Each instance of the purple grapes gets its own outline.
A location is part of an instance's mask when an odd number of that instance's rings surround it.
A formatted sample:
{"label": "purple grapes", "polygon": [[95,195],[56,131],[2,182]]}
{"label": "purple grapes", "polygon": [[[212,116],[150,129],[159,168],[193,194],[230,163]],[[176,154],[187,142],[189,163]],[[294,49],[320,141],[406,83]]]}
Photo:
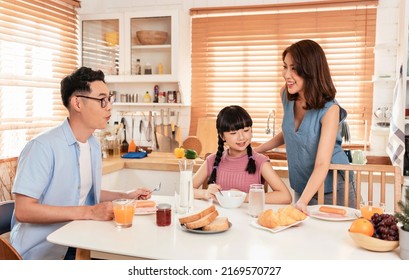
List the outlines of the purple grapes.
{"label": "purple grapes", "polygon": [[376,213],[372,216],[371,221],[374,226],[375,230],[373,237],[384,240],[391,241],[395,241],[399,240],[399,237],[397,223],[398,221],[396,217],[390,214],[380,214]]}

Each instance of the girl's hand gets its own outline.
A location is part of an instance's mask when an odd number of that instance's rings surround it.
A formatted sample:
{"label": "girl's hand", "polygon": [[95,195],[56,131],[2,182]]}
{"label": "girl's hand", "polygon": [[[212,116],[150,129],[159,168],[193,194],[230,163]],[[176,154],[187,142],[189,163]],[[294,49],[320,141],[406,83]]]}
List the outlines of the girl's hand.
{"label": "girl's hand", "polygon": [[207,190],[206,189],[205,199],[209,200],[210,199],[217,200],[216,196],[214,195],[218,192],[221,191],[222,188],[219,185],[215,184],[209,184]]}

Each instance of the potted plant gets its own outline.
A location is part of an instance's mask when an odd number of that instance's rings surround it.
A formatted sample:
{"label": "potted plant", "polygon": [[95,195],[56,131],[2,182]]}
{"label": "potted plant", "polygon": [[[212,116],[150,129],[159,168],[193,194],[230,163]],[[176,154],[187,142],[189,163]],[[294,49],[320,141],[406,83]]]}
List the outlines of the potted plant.
{"label": "potted plant", "polygon": [[398,203],[399,206],[401,210],[401,212],[397,212],[396,211],[395,216],[402,225],[400,226],[399,227],[399,237],[400,251],[400,255],[401,259],[408,260],[409,258],[409,187],[406,187],[405,192],[405,201],[404,203],[401,199]]}

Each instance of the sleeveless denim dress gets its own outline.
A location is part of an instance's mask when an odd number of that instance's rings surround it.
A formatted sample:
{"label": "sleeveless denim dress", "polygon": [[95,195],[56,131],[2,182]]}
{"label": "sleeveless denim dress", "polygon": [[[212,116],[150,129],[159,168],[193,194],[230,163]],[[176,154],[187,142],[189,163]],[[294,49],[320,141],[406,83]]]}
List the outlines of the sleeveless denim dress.
{"label": "sleeveless denim dress", "polygon": [[[301,195],[313,171],[321,132],[321,122],[323,117],[329,108],[336,103],[340,108],[340,122],[344,121],[348,113],[341,107],[340,107],[336,100],[325,103],[324,108],[320,109],[308,110],[305,115],[299,127],[298,131],[295,131],[294,114],[294,101],[288,101],[285,90],[282,97],[284,112],[282,127],[286,149],[288,163],[289,177],[290,183],[295,192],[296,199]],[[334,146],[331,163],[342,164],[349,164],[348,158],[341,146],[342,141],[340,132],[338,132]],[[332,188],[333,174],[330,170],[324,182],[324,191],[326,195],[326,201],[332,201]],[[344,197],[344,174],[338,177],[338,184],[337,193],[338,195],[337,204],[343,205]],[[350,190],[349,201],[349,205],[355,207],[356,203],[355,196],[355,189],[352,183]],[[317,204],[316,195],[310,202],[310,204]],[[354,176],[350,176],[351,184]]]}

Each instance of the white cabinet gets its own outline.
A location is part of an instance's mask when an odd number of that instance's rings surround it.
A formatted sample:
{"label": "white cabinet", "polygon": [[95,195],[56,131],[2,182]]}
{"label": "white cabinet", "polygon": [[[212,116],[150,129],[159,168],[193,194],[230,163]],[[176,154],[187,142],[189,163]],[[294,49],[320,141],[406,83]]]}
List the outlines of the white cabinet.
{"label": "white cabinet", "polygon": [[[106,75],[106,81],[109,85],[110,89],[117,92],[117,101],[120,101],[121,94],[127,94],[138,95],[138,101],[133,101],[132,103],[141,103],[144,95],[148,90],[152,97],[155,84],[159,86],[161,92],[179,91],[177,67],[178,59],[178,11],[166,10],[166,11],[111,13],[113,14],[85,14],[80,16],[81,26],[81,65],[103,70]],[[150,42],[142,41],[136,34],[141,31],[148,33],[153,30],[152,37],[145,37]],[[137,75],[136,70],[137,58],[141,63],[141,75]],[[150,64],[151,69],[150,74],[145,74],[146,64]],[[159,38],[163,34],[167,35],[164,41],[150,40]],[[167,103],[156,106],[167,107]],[[121,101],[115,106],[122,106]],[[178,102],[182,103],[183,95]],[[135,104],[134,109],[139,107]],[[140,107],[147,105],[141,104]]]}
{"label": "white cabinet", "polygon": [[80,65],[95,69],[99,69],[103,71],[107,77],[113,75],[117,75],[123,71],[122,66],[124,59],[124,50],[119,48],[124,47],[123,40],[123,16],[120,14],[100,14],[96,15],[84,15],[81,19],[80,29],[81,39],[81,61]]}
{"label": "white cabinet", "polygon": [[[178,37],[178,11],[161,11],[137,13],[89,14],[81,15],[81,54],[83,66],[93,67],[105,70],[107,82],[113,83],[134,82],[173,82],[177,81],[177,54],[179,38]],[[166,34],[166,39],[160,42],[159,40],[142,43],[138,38],[136,33],[140,31],[155,31],[158,33]],[[135,75],[136,59],[140,60],[142,67],[141,75]],[[152,73],[146,76],[144,69],[147,63],[151,64]],[[158,34],[153,33],[148,39],[155,39],[159,38]],[[161,64],[163,71],[157,70]],[[111,69],[112,64],[116,66],[115,69]]]}
{"label": "white cabinet", "polygon": [[[179,38],[178,21],[179,15],[177,10],[157,10],[148,12],[127,12],[104,14],[80,14],[81,54],[81,65],[104,71],[109,89],[116,92],[116,100],[113,105],[111,121],[113,123],[125,117],[128,137],[137,138],[139,146],[151,146],[153,142],[149,138],[150,133],[141,133],[137,130],[133,133],[134,128],[141,124],[146,127],[151,120],[152,115],[154,119],[153,123],[164,124],[159,116],[161,111],[172,113],[172,122],[176,124],[176,119],[180,120],[179,126],[185,129],[187,135],[188,125],[186,118],[189,114],[189,104],[185,104],[183,93],[179,86],[178,75],[178,60]],[[165,95],[163,103],[154,103],[154,87],[158,85],[160,95]],[[154,31],[153,37],[148,37],[148,42],[144,41],[136,34],[141,31]],[[142,100],[147,91],[151,95],[152,102],[147,103]],[[175,103],[169,103],[167,97],[169,92],[177,99]],[[141,66],[141,75],[136,74],[136,63],[138,59]],[[148,63],[151,67],[150,74],[145,74],[145,68]],[[157,37],[166,34],[165,40],[150,40]],[[165,120],[170,120],[169,113]],[[134,120],[136,124],[132,126]]]}

